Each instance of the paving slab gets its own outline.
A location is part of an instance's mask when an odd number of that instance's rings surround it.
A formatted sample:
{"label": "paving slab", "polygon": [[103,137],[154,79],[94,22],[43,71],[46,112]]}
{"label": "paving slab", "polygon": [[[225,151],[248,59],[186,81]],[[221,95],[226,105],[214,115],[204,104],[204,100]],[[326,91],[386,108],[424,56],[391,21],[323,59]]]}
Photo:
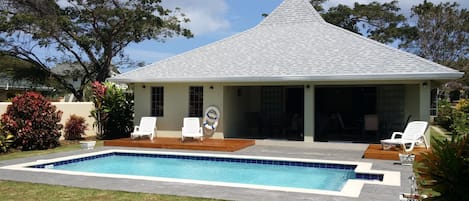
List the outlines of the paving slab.
{"label": "paving slab", "polygon": [[[299,158],[314,159],[351,161],[364,162],[369,162],[373,164],[372,169],[377,170],[399,171],[401,174],[401,186],[389,186],[369,184],[365,184],[358,198],[300,193],[228,187],[156,181],[149,181],[128,179],[67,175],[51,173],[31,172],[12,170],[0,169],[0,180],[6,180],[48,184],[109,190],[114,190],[176,195],[231,200],[242,200],[251,201],[266,200],[270,201],[299,200],[341,201],[350,200],[368,200],[393,201],[398,200],[398,196],[399,192],[409,192],[411,188],[407,178],[412,175],[412,166],[404,166],[393,164],[397,161],[365,159],[362,158],[363,153],[367,146],[366,144],[292,142],[278,141],[258,141],[255,145],[230,154],[239,155]],[[113,149],[122,149],[202,153],[211,153],[220,154],[220,152],[206,151],[173,150],[161,149],[131,148],[105,147],[101,147],[94,150],[81,150],[57,153],[40,156],[25,158],[4,161],[0,161],[0,166],[3,166],[34,161],[42,159],[50,159],[84,153]]]}

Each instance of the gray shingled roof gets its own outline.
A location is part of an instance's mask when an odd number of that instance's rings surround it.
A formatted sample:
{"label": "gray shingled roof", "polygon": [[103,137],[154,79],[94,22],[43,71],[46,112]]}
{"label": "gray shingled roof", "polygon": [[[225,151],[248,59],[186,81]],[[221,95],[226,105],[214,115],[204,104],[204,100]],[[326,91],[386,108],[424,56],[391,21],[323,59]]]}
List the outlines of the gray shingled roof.
{"label": "gray shingled roof", "polygon": [[256,27],[227,38],[187,52],[111,78],[111,81],[128,83],[149,82],[237,82],[290,81],[340,81],[363,80],[436,80],[455,79],[461,77],[462,73],[406,52],[390,47],[335,26],[325,22],[310,4],[308,0],[286,0]]}

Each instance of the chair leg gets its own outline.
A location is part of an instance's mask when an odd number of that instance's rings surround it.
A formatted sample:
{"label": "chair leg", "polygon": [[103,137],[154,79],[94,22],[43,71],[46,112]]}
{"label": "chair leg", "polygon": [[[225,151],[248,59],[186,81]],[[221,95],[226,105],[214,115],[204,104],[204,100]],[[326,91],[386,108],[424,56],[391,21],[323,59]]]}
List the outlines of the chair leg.
{"label": "chair leg", "polygon": [[408,153],[412,152],[413,148],[414,150],[415,143],[414,141],[414,143],[410,143],[410,147],[407,149],[404,142],[403,145],[402,143],[403,149],[404,149],[406,153]]}
{"label": "chair leg", "polygon": [[425,146],[426,149],[428,149],[430,145],[429,145],[427,140],[425,136],[426,135],[421,136],[423,137],[423,142]]}

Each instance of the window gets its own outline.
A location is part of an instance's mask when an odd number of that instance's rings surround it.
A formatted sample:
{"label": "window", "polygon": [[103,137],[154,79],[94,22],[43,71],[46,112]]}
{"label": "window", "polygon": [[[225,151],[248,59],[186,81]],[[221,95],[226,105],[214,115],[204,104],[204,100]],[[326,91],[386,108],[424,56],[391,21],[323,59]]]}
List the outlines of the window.
{"label": "window", "polygon": [[189,90],[189,116],[192,117],[202,117],[203,111],[203,87],[190,87]]}
{"label": "window", "polygon": [[163,108],[164,104],[163,105],[164,96],[164,92],[163,87],[152,87],[151,94],[151,115],[154,116],[160,117],[163,116],[164,112]]}

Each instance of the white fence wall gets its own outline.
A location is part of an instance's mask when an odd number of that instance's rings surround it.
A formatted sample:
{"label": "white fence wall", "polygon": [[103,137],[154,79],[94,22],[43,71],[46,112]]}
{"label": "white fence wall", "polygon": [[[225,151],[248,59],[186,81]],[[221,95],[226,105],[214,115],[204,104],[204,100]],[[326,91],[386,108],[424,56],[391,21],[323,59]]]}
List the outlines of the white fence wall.
{"label": "white fence wall", "polygon": [[[75,114],[75,115],[83,117],[88,125],[87,129],[85,132],[87,136],[94,136],[96,135],[96,131],[93,127],[94,119],[90,116],[91,112],[94,108],[94,106],[92,102],[52,102],[53,105],[57,106],[57,109],[63,112],[61,123],[65,126],[65,122],[70,118],[70,115]],[[7,106],[11,104],[10,102],[0,102],[0,115],[5,113],[6,111]]]}

